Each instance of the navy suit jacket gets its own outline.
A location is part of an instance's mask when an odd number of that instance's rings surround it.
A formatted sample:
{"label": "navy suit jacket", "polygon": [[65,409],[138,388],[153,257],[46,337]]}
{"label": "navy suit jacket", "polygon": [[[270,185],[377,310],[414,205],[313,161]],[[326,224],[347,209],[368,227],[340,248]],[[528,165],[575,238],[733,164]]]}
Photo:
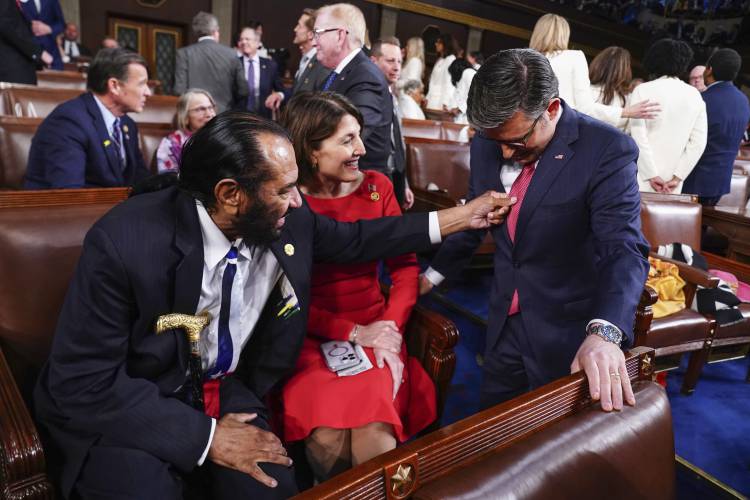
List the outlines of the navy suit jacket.
{"label": "navy suit jacket", "polygon": [[331,85],[328,90],[340,93],[349,99],[359,110],[363,114],[364,126],[361,135],[367,152],[359,161],[359,166],[364,169],[369,169],[383,172],[387,171],[387,163],[392,151],[391,126],[393,119],[393,104],[387,81],[378,67],[364,54],[361,50],[344,68]]}
{"label": "navy suit jacket", "polygon": [[[521,316],[541,369],[552,378],[569,373],[569,366],[584,337],[586,324],[594,318],[610,321],[624,331],[624,348],[632,343],[635,312],[647,275],[648,245],[640,231],[640,198],[636,179],[638,150],[632,139],[613,128],[578,112],[563,103],[563,112],[551,141],[540,158],[523,202],[517,225],[515,244],[511,243],[506,225],[502,224],[491,229],[496,249],[494,256],[494,279],[490,297],[487,348],[493,349],[505,324],[514,289],[518,290]],[[504,191],[500,181],[501,153],[495,142],[477,134],[472,141],[469,198],[489,190]],[[482,230],[454,234],[445,240],[431,266],[448,278],[458,276],[485,235]]]}
{"label": "navy suit jacket", "polygon": [[91,93],[86,93],[58,106],[40,125],[32,141],[24,184],[25,189],[104,187],[130,186],[149,175],[139,148],[138,130],[135,122],[126,115],[120,118],[127,161],[126,169],[121,168],[114,143],[110,137],[100,110]]}
{"label": "navy suit jacket", "polygon": [[63,70],[63,63],[61,55],[56,42],[56,37],[65,30],[65,22],[61,7],[58,0],[40,0],[41,11],[37,10],[34,0],[29,0],[20,4],[24,15],[30,21],[37,20],[41,21],[50,26],[52,33],[47,35],[35,37],[40,46],[50,54],[53,58],[51,69],[59,70]]}
{"label": "navy suit jacket", "polygon": [[37,81],[36,70],[37,66],[41,66],[41,48],[36,41],[30,29],[30,24],[17,7],[14,0],[0,0],[0,62],[0,81],[4,82],[28,84],[36,85]]}
{"label": "navy suit jacket", "polygon": [[708,125],[707,145],[697,164],[685,181],[682,189],[683,193],[697,194],[703,197],[717,197],[729,193],[734,162],[744,133],[750,121],[750,107],[747,97],[730,82],[722,81],[711,86],[701,94],[705,102]]}
{"label": "navy suit jacket", "polygon": [[[259,91],[258,106],[256,112],[259,115],[269,119],[272,119],[272,111],[265,106],[265,100],[272,92],[277,91],[286,94],[281,78],[278,71],[278,65],[274,60],[269,58],[259,57],[260,74],[259,81]],[[242,62],[244,67],[244,59],[240,58]],[[253,96],[247,96],[248,101]],[[247,78],[247,71],[244,76]],[[245,108],[247,109],[247,100]]]}
{"label": "navy suit jacket", "polygon": [[[60,313],[49,360],[43,368],[35,393],[36,416],[62,457],[56,464],[64,468],[57,472],[65,497],[71,491],[90,447],[98,441],[145,452],[184,471],[192,470],[205,449],[211,429],[210,418],[175,397],[175,391],[186,382],[188,344],[182,331],[154,335],[155,320],[161,315],[172,313],[195,314],[201,291],[204,256],[201,230],[194,198],[173,187],[157,192],[136,196],[118,205],[95,224],[85,238],[81,257]],[[235,376],[261,401],[269,389],[293,369],[306,332],[313,261],[364,262],[430,248],[427,213],[346,224],[315,214],[304,204],[287,216],[279,239],[270,246],[298,299],[300,313],[282,317],[278,314],[285,304],[279,286],[275,287],[244,350]]]}

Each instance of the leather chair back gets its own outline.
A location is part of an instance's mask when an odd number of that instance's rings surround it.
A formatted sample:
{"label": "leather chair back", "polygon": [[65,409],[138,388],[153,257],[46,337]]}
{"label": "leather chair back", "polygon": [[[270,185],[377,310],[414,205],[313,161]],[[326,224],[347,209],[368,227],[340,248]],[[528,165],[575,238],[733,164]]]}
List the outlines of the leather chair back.
{"label": "leather chair back", "polygon": [[466,196],[469,183],[470,155],[468,143],[409,142],[407,146],[407,174],[410,185],[425,190],[430,183],[434,184],[441,190],[445,190],[453,200],[458,200]]}
{"label": "leather chair back", "polygon": [[146,166],[150,169],[152,173],[157,173],[157,169],[155,156],[159,145],[162,139],[172,132],[173,128],[170,123],[138,123],[139,137],[140,147]]}
{"label": "leather chair back", "polygon": [[0,188],[20,189],[22,186],[32,139],[42,119],[38,118],[21,118],[0,116]]}
{"label": "leather chair back", "polygon": [[37,85],[40,87],[63,89],[73,89],[82,91],[86,91],[86,75],[75,71],[62,71],[46,70],[44,71],[37,71]]}
{"label": "leather chair back", "polygon": [[698,203],[693,201],[689,195],[661,195],[653,193],[641,193],[641,214],[642,232],[652,248],[657,246],[676,242],[685,243],[698,251],[701,247],[701,228],[702,206]]}
{"label": "leather chair back", "polygon": [[443,121],[445,122],[441,122],[442,134],[442,139],[447,140],[467,143],[470,139],[470,127],[467,125]]}
{"label": "leather chair back", "polygon": [[129,116],[139,124],[147,122],[150,123],[161,123],[173,126],[178,98],[179,97],[166,95],[153,95],[147,98],[147,101],[142,112],[138,113],[129,113]]}
{"label": "leather chair back", "polygon": [[721,198],[716,206],[733,207],[745,207],[748,200],[748,194],[750,187],[750,179],[743,167],[739,173],[733,173],[730,186],[730,192],[721,197]]}
{"label": "leather chair back", "polygon": [[[84,236],[96,220],[115,204],[110,202],[48,206],[13,206],[0,208],[0,286],[0,344],[18,386],[24,396],[29,397],[40,368],[48,356],[57,320],[69,282],[80,254]],[[40,198],[49,197],[51,192],[37,191]]]}
{"label": "leather chair back", "polygon": [[73,99],[83,93],[83,90],[75,89],[31,87],[5,89],[3,92],[6,96],[8,107],[7,114],[19,117],[34,117],[45,118],[60,104],[68,100]]}
{"label": "leather chair back", "polygon": [[405,138],[410,137],[414,137],[432,139],[442,139],[442,130],[440,121],[411,119],[404,118],[401,125],[402,134]]}

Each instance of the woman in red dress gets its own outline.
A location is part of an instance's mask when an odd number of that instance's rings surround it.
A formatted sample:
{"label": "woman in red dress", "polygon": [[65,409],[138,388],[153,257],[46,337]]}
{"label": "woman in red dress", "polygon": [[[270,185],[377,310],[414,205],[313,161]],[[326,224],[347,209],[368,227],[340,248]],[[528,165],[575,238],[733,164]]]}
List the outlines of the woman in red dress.
{"label": "woman in red dress", "polygon": [[[284,421],[284,440],[289,441],[305,440],[307,457],[319,482],[389,450],[430,424],[437,416],[434,385],[418,362],[407,355],[402,333],[417,298],[418,268],[415,255],[409,254],[384,261],[393,284],[387,301],[381,293],[378,280],[378,262],[344,265],[316,264],[311,281],[311,303],[307,335],[294,374],[283,389]],[[312,211],[346,222],[401,214],[391,182],[385,175],[374,171],[359,171],[358,159],[366,152],[360,136],[363,120],[357,108],[341,95],[326,92],[296,95],[288,104],[282,123],[291,134],[299,168],[300,188]],[[327,367],[320,345],[329,340],[349,341],[362,346],[374,368],[352,376],[339,376]]]}

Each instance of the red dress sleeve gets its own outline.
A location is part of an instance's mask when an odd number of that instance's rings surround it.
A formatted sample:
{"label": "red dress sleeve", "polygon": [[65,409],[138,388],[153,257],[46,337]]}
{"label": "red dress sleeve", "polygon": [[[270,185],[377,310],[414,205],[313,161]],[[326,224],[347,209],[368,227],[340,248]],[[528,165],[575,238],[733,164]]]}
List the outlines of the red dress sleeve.
{"label": "red dress sleeve", "polygon": [[324,309],[311,305],[310,308],[308,322],[308,334],[325,339],[332,340],[348,340],[352,330],[354,329],[355,323],[339,316]]}
{"label": "red dress sleeve", "polygon": [[[413,252],[385,260],[392,284],[387,305],[382,319],[395,321],[400,331],[403,331],[418,297],[418,279],[419,269],[416,256]],[[386,182],[382,190],[384,196],[383,207],[385,216],[401,215],[401,210],[396,199],[391,182]]]}

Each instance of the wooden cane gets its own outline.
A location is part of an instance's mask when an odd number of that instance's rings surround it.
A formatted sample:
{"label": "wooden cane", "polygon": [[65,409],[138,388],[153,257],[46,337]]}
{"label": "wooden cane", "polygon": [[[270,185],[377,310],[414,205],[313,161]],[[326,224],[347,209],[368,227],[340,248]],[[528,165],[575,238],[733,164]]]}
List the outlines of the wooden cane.
{"label": "wooden cane", "polygon": [[204,411],[203,384],[203,375],[202,364],[199,341],[201,332],[210,322],[211,316],[208,312],[204,312],[198,315],[192,315],[176,313],[164,315],[160,316],[157,320],[155,330],[156,334],[160,334],[173,329],[180,329],[184,331],[189,345],[188,372],[191,385],[191,405],[200,411]]}

